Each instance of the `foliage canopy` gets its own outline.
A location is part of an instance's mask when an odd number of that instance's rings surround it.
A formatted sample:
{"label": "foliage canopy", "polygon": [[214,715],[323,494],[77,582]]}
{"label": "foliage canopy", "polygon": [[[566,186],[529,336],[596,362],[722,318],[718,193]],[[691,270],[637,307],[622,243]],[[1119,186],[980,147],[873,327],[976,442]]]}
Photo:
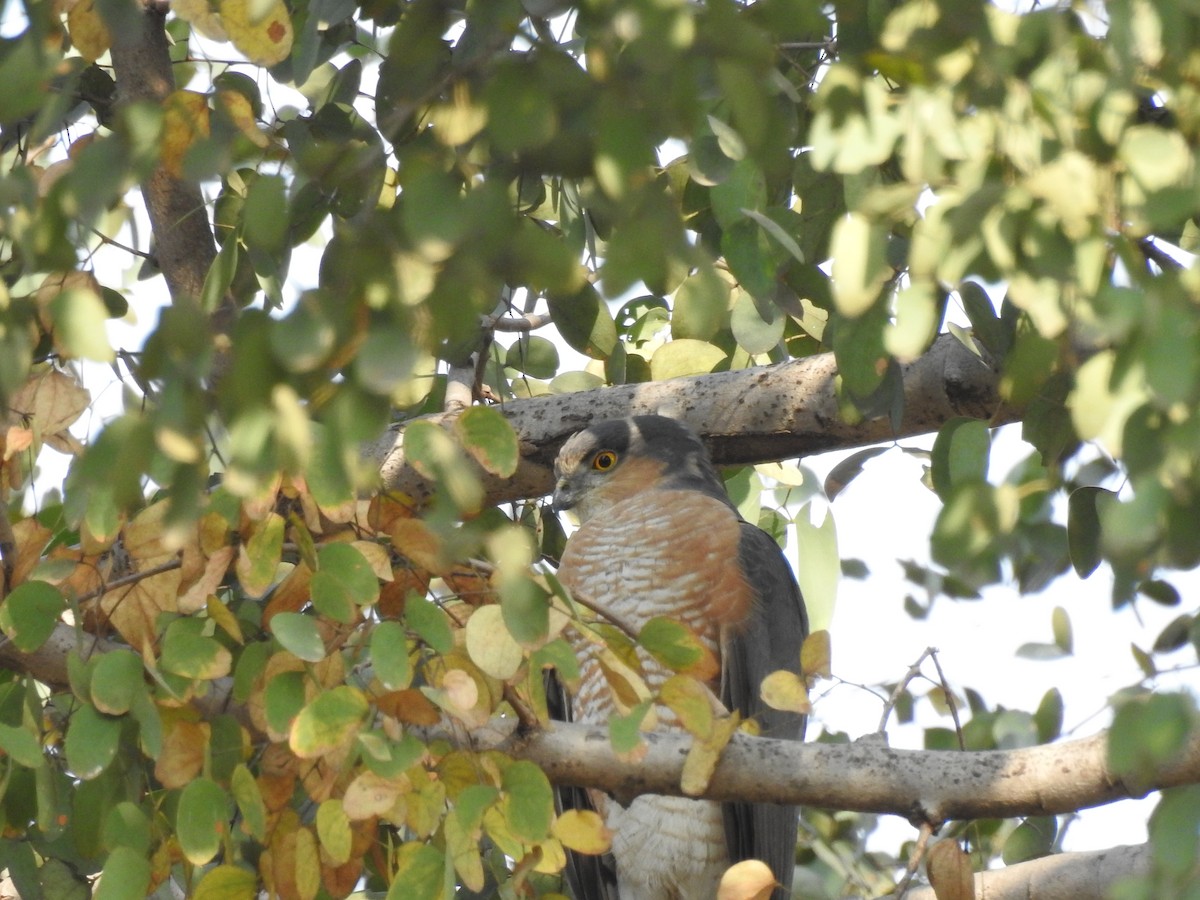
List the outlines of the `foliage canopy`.
{"label": "foliage canopy", "polygon": [[[1199,246],[1200,12],[1168,0],[1114,0],[1099,14],[1079,3],[1015,13],[978,1],[642,0],[225,0],[28,2],[4,4],[0,57],[0,367],[4,671],[0,676],[0,860],[25,898],[87,896],[95,873],[101,898],[168,896],[170,880],[199,898],[346,896],[360,887],[398,897],[544,896],[558,890],[565,850],[603,851],[609,836],[594,817],[555,814],[550,781],[536,764],[453,738],[504,711],[528,726],[547,717],[542,669],[575,670],[563,628],[589,627],[628,663],[636,641],[680,671],[677,702],[685,710],[699,661],[688,634],[666,622],[638,636],[582,617],[552,577],[564,532],[535,496],[498,507],[486,484],[544,463],[591,407],[585,391],[834,355],[842,419],[906,421],[906,371],[948,330],[996,374],[996,422],[1019,418],[1033,454],[1002,482],[990,470],[990,422],[959,417],[930,422],[929,484],[943,505],[931,537],[931,565],[907,563],[908,579],[932,596],[966,599],[999,582],[1035,593],[1057,578],[1113,571],[1113,606],[1150,602],[1179,607],[1179,617],[1138,657],[1146,678],[1115,699],[1108,764],[1127,784],[1148,786],[1196,740],[1193,695],[1155,689],[1157,675],[1200,651],[1200,621],[1171,574],[1200,565],[1200,279],[1188,253]],[[810,601],[828,611],[837,577],[832,536],[798,508],[820,491],[794,465],[734,470],[728,481],[743,513],[775,535],[798,534]],[[798,858],[812,896],[886,891],[915,850],[865,855],[874,817],[813,810]],[[1199,804],[1195,784],[1166,791],[1150,825],[1153,864],[1113,889],[1122,898],[1194,895]],[[927,744],[981,750],[1051,742],[1061,733],[1063,697],[1052,689],[1035,712],[1000,710],[967,689],[960,732],[929,728]],[[962,828],[978,870],[997,857],[1011,865],[1060,849],[1060,820],[1038,816]],[[379,489],[378,464],[360,449],[399,420],[406,463],[428,482],[428,498]],[[634,667],[613,665],[613,682],[630,711],[611,726],[614,747],[637,754],[648,701]],[[502,411],[547,394],[563,398],[559,430],[516,435]],[[50,449],[71,457],[62,490],[32,489]],[[701,419],[738,432],[737,398],[724,397]],[[834,494],[880,447],[847,456],[826,488]],[[1071,652],[1071,624],[1061,614],[1042,652]],[[87,414],[115,382],[123,402],[99,423]],[[805,704],[805,684],[775,682],[780,704]],[[827,647],[806,647],[811,678],[828,673]],[[110,322],[138,318],[142,336],[127,344]],[[918,699],[903,685],[894,696],[901,715]],[[712,767],[684,773],[702,790]]]}

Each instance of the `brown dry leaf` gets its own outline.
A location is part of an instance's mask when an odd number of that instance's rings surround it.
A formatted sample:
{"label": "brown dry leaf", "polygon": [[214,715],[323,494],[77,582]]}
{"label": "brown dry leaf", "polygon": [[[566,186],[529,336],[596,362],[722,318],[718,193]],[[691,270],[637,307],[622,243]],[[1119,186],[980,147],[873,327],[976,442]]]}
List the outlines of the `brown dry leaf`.
{"label": "brown dry leaf", "polygon": [[9,406],[11,411],[28,418],[28,424],[36,433],[44,438],[64,431],[77,421],[91,403],[91,395],[74,377],[52,368],[45,368],[30,376],[12,396]]}
{"label": "brown dry leaf", "polygon": [[[2,459],[6,462],[30,449],[35,444],[35,435],[32,429],[19,426],[9,426],[0,436],[0,445],[3,449]],[[14,483],[14,488],[20,485]]]}
{"label": "brown dry leaf", "polygon": [[393,524],[399,519],[412,519],[415,515],[414,506],[410,498],[381,493],[374,496],[369,502],[367,514],[367,524],[375,534],[390,534]]}
{"label": "brown dry leaf", "polygon": [[384,714],[405,723],[418,726],[429,726],[437,724],[441,719],[441,715],[437,707],[418,690],[410,688],[381,695],[376,700],[377,707]]}
{"label": "brown dry leaf", "polygon": [[393,568],[393,581],[382,583],[380,597],[376,604],[380,618],[391,619],[399,619],[403,614],[406,598],[411,590],[423,597],[428,591],[431,578],[428,572],[404,567]]}
{"label": "brown dry leaf", "polygon": [[72,43],[86,62],[93,63],[106,53],[111,45],[111,35],[107,26],[95,6],[94,0],[78,0],[68,13],[67,24]]}
{"label": "brown dry leaf", "polygon": [[281,612],[298,612],[309,602],[310,596],[309,585],[313,574],[306,564],[300,562],[284,578],[272,592],[263,612],[263,625],[268,626],[272,617]]}
{"label": "brown dry leaf", "polygon": [[373,541],[355,540],[350,544],[361,553],[371,567],[375,575],[383,582],[392,581],[393,575],[390,555],[386,547]]}
{"label": "brown dry leaf", "polygon": [[553,822],[551,832],[563,845],[577,852],[594,855],[605,853],[611,849],[613,835],[596,811],[588,810],[569,809],[560,814]]}
{"label": "brown dry leaf", "polygon": [[975,896],[974,877],[969,856],[961,848],[955,840],[947,839],[938,842],[930,848],[926,862],[926,871],[937,900],[974,900]]}
{"label": "brown dry leaf", "polygon": [[182,614],[191,614],[206,606],[210,596],[215,594],[224,580],[235,553],[235,547],[225,546],[209,557],[199,578],[192,582],[178,598],[178,609]]}
{"label": "brown dry leaf", "polygon": [[155,776],[167,789],[182,788],[199,775],[203,767],[209,735],[209,728],[207,724],[194,721],[164,711],[162,750],[155,764]]}
{"label": "brown dry leaf", "polygon": [[142,579],[136,582],[107,591],[100,599],[100,605],[106,619],[132,647],[144,653],[152,649],[157,635],[157,617],[164,612],[177,612],[177,602],[181,573],[176,569]]}
{"label": "brown dry leaf", "polygon": [[461,598],[474,606],[480,606],[486,604],[499,602],[499,596],[490,579],[482,574],[459,569],[442,574],[443,582]]}
{"label": "brown dry leaf", "polygon": [[393,523],[390,535],[393,545],[397,551],[420,567],[436,574],[441,574],[448,569],[443,553],[442,541],[422,519],[399,519]]}
{"label": "brown dry leaf", "polygon": [[717,900],[769,900],[777,883],[771,870],[764,862],[754,859],[748,859],[731,866],[722,876],[718,887]]}
{"label": "brown dry leaf", "polygon": [[[123,540],[123,547],[130,557],[140,564],[139,568],[148,568],[162,563],[175,556],[177,548],[168,544],[167,530],[163,524],[168,508],[168,500],[162,500],[140,511],[129,523],[125,529]],[[182,581],[182,570],[179,575]]]}
{"label": "brown dry leaf", "polygon": [[395,805],[397,800],[412,790],[412,784],[408,777],[403,774],[388,778],[364,769],[348,786],[342,800],[343,809],[351,821],[360,821],[388,814]]}
{"label": "brown dry leaf", "polygon": [[41,560],[42,554],[53,535],[52,531],[42,525],[34,518],[24,518],[12,524],[12,532],[15,543],[15,555],[11,561],[13,566],[12,582],[8,587],[14,587],[26,581],[33,570]]}

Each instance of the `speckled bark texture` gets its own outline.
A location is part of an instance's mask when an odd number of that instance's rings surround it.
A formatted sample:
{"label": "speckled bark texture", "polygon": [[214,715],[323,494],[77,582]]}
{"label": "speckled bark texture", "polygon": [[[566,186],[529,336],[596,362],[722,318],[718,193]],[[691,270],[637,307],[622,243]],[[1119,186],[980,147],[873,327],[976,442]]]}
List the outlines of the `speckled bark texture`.
{"label": "speckled bark texture", "polygon": [[[490,503],[543,495],[552,488],[552,460],[565,438],[596,420],[659,412],[682,420],[703,436],[717,465],[758,463],[854,447],[936,431],[945,421],[958,416],[980,417],[997,425],[1016,420],[1019,413],[1000,404],[997,371],[951,335],[944,335],[919,359],[902,368],[905,394],[904,414],[897,429],[886,416],[848,424],[840,414],[835,392],[836,364],[832,353],[789,361],[779,365],[514,401],[502,407],[522,440],[522,462],[516,476],[506,481],[484,478]],[[393,431],[367,450],[368,456],[378,462],[384,486],[422,499],[429,485],[405,462],[401,436]],[[442,415],[433,420],[449,424],[453,415]]]}

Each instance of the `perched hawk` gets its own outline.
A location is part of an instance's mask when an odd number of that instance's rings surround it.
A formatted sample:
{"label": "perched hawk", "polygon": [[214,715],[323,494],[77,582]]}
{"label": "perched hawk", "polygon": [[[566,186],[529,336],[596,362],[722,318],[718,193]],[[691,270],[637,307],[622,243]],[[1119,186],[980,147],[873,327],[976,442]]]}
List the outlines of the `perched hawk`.
{"label": "perched hawk", "polygon": [[[720,676],[709,685],[727,708],[758,720],[763,735],[800,740],[805,725],[802,717],[769,709],[760,701],[759,686],[765,675],[777,669],[798,670],[800,646],[807,632],[807,616],[797,583],[776,542],[758,527],[741,519],[697,435],[681,423],[658,415],[597,423],[567,440],[557,459],[553,509],[575,511],[581,523],[566,545],[558,575],[571,594],[638,630],[656,615],[678,620],[698,634],[720,660]],[[725,803],[655,795],[638,797],[625,807],[601,792],[562,791],[564,806],[594,805],[615,834],[611,858],[575,856],[567,872],[578,900],[701,900],[714,897],[721,874],[731,864],[748,858],[766,861],[783,887],[774,896],[789,897],[797,832],[796,808],[766,804]],[[576,635],[574,645],[580,660],[581,686],[568,703],[572,720],[605,724],[617,707],[598,660],[596,645]],[[652,692],[673,674],[639,649],[644,675]],[[660,727],[680,727],[669,709],[657,709]]]}

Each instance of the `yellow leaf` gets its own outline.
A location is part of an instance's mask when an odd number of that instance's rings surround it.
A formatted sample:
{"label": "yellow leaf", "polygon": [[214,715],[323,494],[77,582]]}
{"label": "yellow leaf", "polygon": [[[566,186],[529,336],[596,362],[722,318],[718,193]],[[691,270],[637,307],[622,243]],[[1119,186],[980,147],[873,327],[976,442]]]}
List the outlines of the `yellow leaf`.
{"label": "yellow leaf", "polygon": [[237,617],[231,612],[229,608],[214,595],[210,594],[207,598],[205,605],[207,614],[216,624],[219,628],[240,645],[244,643],[244,638]]}
{"label": "yellow leaf", "polygon": [[111,45],[111,36],[107,26],[95,6],[94,0],[80,0],[71,9],[67,17],[67,23],[72,43],[86,62],[93,63],[106,53]]}
{"label": "yellow leaf", "polygon": [[679,716],[680,724],[692,734],[700,738],[707,738],[712,732],[714,719],[713,712],[713,695],[704,685],[689,676],[675,675],[666,681],[660,689],[659,700]]}
{"label": "yellow leaf", "polygon": [[261,521],[256,524],[250,537],[239,549],[236,571],[242,586],[249,595],[258,596],[264,593],[273,583],[282,554],[285,520],[277,513],[271,512]]}
{"label": "yellow leaf", "polygon": [[157,780],[167,789],[182,788],[199,775],[204,763],[208,739],[208,726],[172,714],[163,716],[164,731],[161,751],[155,763],[154,773]]}
{"label": "yellow leaf", "polygon": [[161,143],[161,158],[163,166],[173,177],[180,178],[183,174],[183,163],[187,151],[200,140],[208,137],[210,130],[208,101],[205,95],[193,91],[177,90],[168,95],[163,104],[163,129]]}
{"label": "yellow leaf", "polygon": [[769,900],[777,883],[776,879],[768,866],[760,860],[748,859],[731,866],[722,876],[718,887],[717,900]]}
{"label": "yellow leaf", "polygon": [[191,24],[193,28],[203,36],[217,42],[224,42],[230,40],[221,22],[220,16],[210,7],[208,0],[171,0],[171,9],[179,18]]}
{"label": "yellow leaf", "polygon": [[681,779],[681,788],[685,795],[698,796],[705,791],[712,777],[723,750],[737,730],[740,723],[740,716],[734,715],[714,720],[710,736],[704,739],[697,737],[690,748],[684,763]]}
{"label": "yellow leaf", "polygon": [[174,549],[167,545],[166,532],[164,525],[164,519],[168,510],[169,501],[162,500],[140,511],[127,525],[123,537],[123,547],[130,557],[146,567],[155,566],[175,556]]}
{"label": "yellow leaf", "polygon": [[240,133],[246,137],[257,147],[264,150],[270,143],[270,138],[258,125],[253,113],[253,107],[245,95],[235,90],[218,90],[216,94],[216,106],[229,120]]}
{"label": "yellow leaf", "polygon": [[321,846],[335,865],[342,865],[350,860],[352,847],[352,835],[349,818],[341,801],[334,799],[330,799],[321,803],[317,810],[316,819],[316,827]]}
{"label": "yellow leaf", "polygon": [[495,604],[477,608],[466,624],[466,648],[471,659],[487,675],[502,680],[512,678],[518,671],[524,658],[522,649],[509,632],[503,620],[501,608]]}
{"label": "yellow leaf", "polygon": [[476,829],[474,833],[467,830],[458,815],[451,815],[446,817],[443,828],[447,851],[464,886],[476,893],[481,892],[485,884],[485,880],[478,838],[481,829]]}
{"label": "yellow leaf", "polygon": [[597,812],[590,810],[569,809],[560,814],[552,824],[551,833],[566,847],[577,852],[594,855],[605,853],[611,849],[613,835]]}
{"label": "yellow leaf", "polygon": [[293,40],[293,27],[286,7],[282,0],[260,0],[254,3],[243,0],[221,0],[220,9],[222,23],[232,43],[253,62],[266,66],[272,66],[286,59],[291,51]]}
{"label": "yellow leaf", "polygon": [[831,644],[830,635],[827,630],[820,630],[812,633],[804,641],[801,648],[800,659],[801,669],[806,677],[831,678]]}
{"label": "yellow leaf", "polygon": [[763,681],[760,690],[760,694],[764,702],[773,709],[806,714],[811,713],[811,705],[804,680],[794,673],[786,670],[779,670],[769,674]]}
{"label": "yellow leaf", "polygon": [[626,712],[640,702],[650,698],[650,692],[641,675],[623,661],[611,648],[606,646],[598,654],[597,661],[605,678],[613,692],[614,698],[622,712]]}
{"label": "yellow leaf", "polygon": [[347,787],[341,803],[350,821],[359,821],[387,814],[396,804],[399,799],[412,790],[412,782],[403,774],[389,778],[364,770]]}
{"label": "yellow leaf", "polygon": [[473,709],[479,701],[479,693],[477,684],[470,674],[461,669],[451,669],[445,673],[442,682],[442,686],[450,703],[456,710],[465,712]]}

